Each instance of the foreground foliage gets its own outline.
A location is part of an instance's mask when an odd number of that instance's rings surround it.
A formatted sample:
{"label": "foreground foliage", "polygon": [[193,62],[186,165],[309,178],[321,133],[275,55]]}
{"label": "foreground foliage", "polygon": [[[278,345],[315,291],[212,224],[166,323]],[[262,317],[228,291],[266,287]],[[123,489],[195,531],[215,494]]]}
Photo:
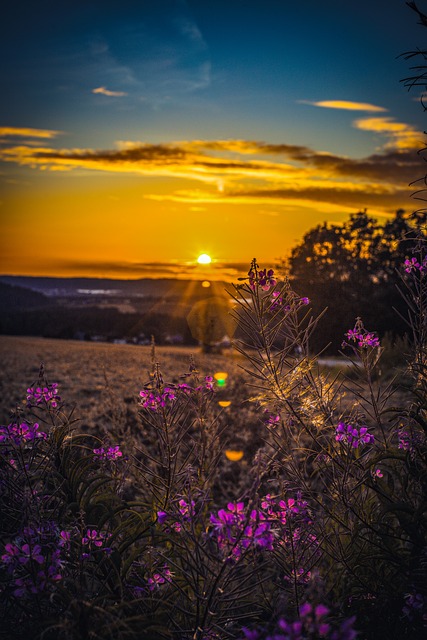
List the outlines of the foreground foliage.
{"label": "foreground foliage", "polygon": [[[0,428],[0,523],[1,637],[61,639],[108,638],[141,638],[287,640],[326,638],[330,640],[423,638],[427,628],[427,360],[427,264],[422,242],[402,267],[400,287],[408,309],[403,319],[411,332],[411,356],[399,382],[406,385],[405,402],[395,405],[392,397],[398,382],[378,373],[385,358],[378,336],[358,319],[343,337],[343,349],[352,361],[354,402],[340,402],[350,388],[345,378],[323,374],[308,346],[317,321],[310,313],[310,301],[294,292],[288,282],[278,283],[272,270],[260,269],[254,260],[246,280],[233,288],[234,313],[246,336],[236,346],[245,357],[251,379],[250,400],[258,409],[261,446],[254,452],[227,450],[227,409],[217,409],[216,392],[224,377],[200,377],[193,361],[178,382],[165,382],[153,351],[152,371],[139,396],[140,426],[123,426],[121,441],[78,432],[78,424],[55,383],[49,383],[43,370],[9,424]],[[238,474],[241,456],[252,456],[248,474]],[[223,483],[227,474],[235,478],[232,490]]]}

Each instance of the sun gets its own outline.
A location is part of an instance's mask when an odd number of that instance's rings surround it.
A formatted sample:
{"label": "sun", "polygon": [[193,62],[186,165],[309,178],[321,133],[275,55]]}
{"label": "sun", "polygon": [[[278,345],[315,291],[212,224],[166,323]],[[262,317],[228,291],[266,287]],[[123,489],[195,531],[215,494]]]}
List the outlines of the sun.
{"label": "sun", "polygon": [[200,264],[205,265],[210,264],[212,260],[210,256],[207,254],[202,254],[197,258],[197,262]]}

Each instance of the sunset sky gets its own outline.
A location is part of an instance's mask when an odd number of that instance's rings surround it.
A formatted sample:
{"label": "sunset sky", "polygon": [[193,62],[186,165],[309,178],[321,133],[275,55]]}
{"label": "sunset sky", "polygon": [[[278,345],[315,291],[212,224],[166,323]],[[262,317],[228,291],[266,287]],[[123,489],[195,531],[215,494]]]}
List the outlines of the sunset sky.
{"label": "sunset sky", "polygon": [[[426,165],[417,153],[424,143],[425,118],[416,88],[409,92],[399,81],[410,73],[410,63],[397,56],[416,47],[425,48],[427,32],[403,0],[301,0],[74,0],[25,0],[7,4],[2,11],[0,131],[0,201],[1,231],[0,274],[120,277],[124,278],[169,276],[211,278],[236,275],[235,267],[256,257],[264,267],[285,256],[306,231],[323,221],[338,223],[362,208],[383,221],[401,207],[409,212],[418,207],[408,183],[422,176]],[[213,262],[206,266],[195,263],[200,253],[211,255]],[[419,0],[419,8],[427,10],[425,0]]]}

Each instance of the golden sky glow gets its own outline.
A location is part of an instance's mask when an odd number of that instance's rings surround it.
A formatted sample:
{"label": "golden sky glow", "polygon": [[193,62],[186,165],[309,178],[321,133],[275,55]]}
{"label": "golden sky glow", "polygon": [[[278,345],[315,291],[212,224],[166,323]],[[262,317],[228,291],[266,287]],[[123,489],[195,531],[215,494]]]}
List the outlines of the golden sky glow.
{"label": "golden sky glow", "polygon": [[[327,3],[283,3],[248,0],[242,13],[233,2],[221,2],[221,23],[211,18],[218,13],[218,0],[159,0],[154,3],[100,3],[71,4],[68,15],[59,20],[42,4],[25,2],[25,12],[10,4],[4,9],[8,27],[0,44],[9,62],[0,105],[0,213],[1,231],[0,274],[136,277],[189,277],[208,282],[243,274],[254,256],[266,266],[284,257],[311,227],[323,222],[338,223],[365,207],[372,216],[387,219],[400,209],[413,210],[411,183],[423,176],[424,164],[417,151],[424,146],[423,110],[398,85],[406,70],[398,67],[398,55],[415,44],[414,19],[404,3],[385,12],[372,1],[360,0],[356,9],[338,13]],[[213,258],[211,264],[198,264],[197,257],[204,253]]]}
{"label": "golden sky glow", "polygon": [[[21,144],[2,144],[0,159],[6,164],[18,165],[40,177],[37,189],[9,189],[9,204],[17,213],[6,222],[4,229],[9,239],[2,256],[2,271],[16,272],[23,266],[22,258],[8,254],[8,247],[24,246],[26,261],[40,261],[48,242],[49,254],[44,260],[44,265],[59,263],[76,275],[83,273],[91,261],[105,276],[120,272],[146,273],[139,262],[159,262],[158,250],[152,251],[153,239],[161,236],[162,257],[173,256],[169,261],[170,274],[183,267],[183,275],[201,253],[209,253],[217,266],[229,261],[232,255],[236,263],[244,260],[244,255],[268,256],[272,234],[281,238],[275,257],[281,257],[302,232],[314,225],[319,216],[336,221],[361,208],[367,207],[373,215],[390,217],[398,207],[406,208],[411,191],[410,184],[420,160],[414,151],[419,145],[423,135],[410,126],[387,117],[371,117],[354,120],[355,129],[376,133],[383,144],[377,152],[360,159],[315,150],[305,146],[249,140],[192,140],[163,143],[121,142],[106,150],[65,148],[26,142],[27,138],[60,140],[62,136],[53,132],[9,128],[5,134],[9,139],[26,138]],[[248,231],[253,239],[251,244],[243,240]],[[213,275],[200,272],[201,279]],[[23,228],[30,242],[22,236]]]}

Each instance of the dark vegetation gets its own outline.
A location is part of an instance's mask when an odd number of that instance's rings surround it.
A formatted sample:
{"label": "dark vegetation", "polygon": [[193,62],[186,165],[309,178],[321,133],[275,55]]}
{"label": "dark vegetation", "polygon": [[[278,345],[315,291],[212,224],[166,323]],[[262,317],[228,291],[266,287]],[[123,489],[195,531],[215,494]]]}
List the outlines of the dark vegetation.
{"label": "dark vegetation", "polygon": [[[253,263],[248,280],[234,288],[235,310],[250,349],[242,342],[235,344],[242,356],[250,401],[233,407],[235,399],[246,395],[241,386],[230,386],[225,397],[215,378],[200,373],[192,360],[180,376],[166,378],[153,350],[149,375],[139,384],[139,415],[120,410],[113,378],[103,408],[103,417],[94,431],[80,429],[79,408],[66,403],[66,391],[47,380],[44,369],[17,402],[9,423],[0,428],[0,558],[0,604],[3,621],[0,638],[82,640],[89,638],[207,640],[273,639],[278,640],[352,640],[357,636],[364,640],[421,640],[425,637],[427,606],[427,483],[426,360],[427,260],[422,240],[415,255],[419,266],[401,274],[414,340],[406,369],[398,369],[398,379],[378,374],[384,352],[377,335],[359,321],[344,335],[347,353],[354,362],[350,380],[321,370],[310,356],[309,341],[317,326],[306,300]],[[217,400],[229,397],[233,404],[223,407]],[[127,354],[139,352],[127,346]]]}
{"label": "dark vegetation", "polygon": [[114,307],[100,308],[95,306],[77,307],[65,307],[51,302],[39,308],[13,309],[7,309],[0,320],[0,333],[8,335],[30,335],[66,339],[82,339],[89,340],[101,335],[105,341],[126,338],[130,340],[142,336],[149,337],[153,335],[158,344],[163,344],[166,336],[176,334],[182,335],[182,342],[186,344],[196,344],[185,317],[173,316],[157,313],[124,313]]}
{"label": "dark vegetation", "polygon": [[292,250],[288,266],[293,287],[310,298],[315,314],[319,315],[327,308],[324,318],[320,321],[318,335],[313,337],[313,348],[320,350],[330,343],[333,351],[337,352],[340,346],[341,337],[354,318],[363,312],[366,325],[375,327],[381,337],[387,334],[392,341],[404,335],[407,329],[400,316],[405,313],[403,300],[399,291],[400,283],[399,269],[407,259],[411,258],[425,221],[425,216],[419,212],[416,217],[399,210],[392,219],[381,225],[364,211],[354,214],[342,225],[319,225],[304,236],[300,244]]}

